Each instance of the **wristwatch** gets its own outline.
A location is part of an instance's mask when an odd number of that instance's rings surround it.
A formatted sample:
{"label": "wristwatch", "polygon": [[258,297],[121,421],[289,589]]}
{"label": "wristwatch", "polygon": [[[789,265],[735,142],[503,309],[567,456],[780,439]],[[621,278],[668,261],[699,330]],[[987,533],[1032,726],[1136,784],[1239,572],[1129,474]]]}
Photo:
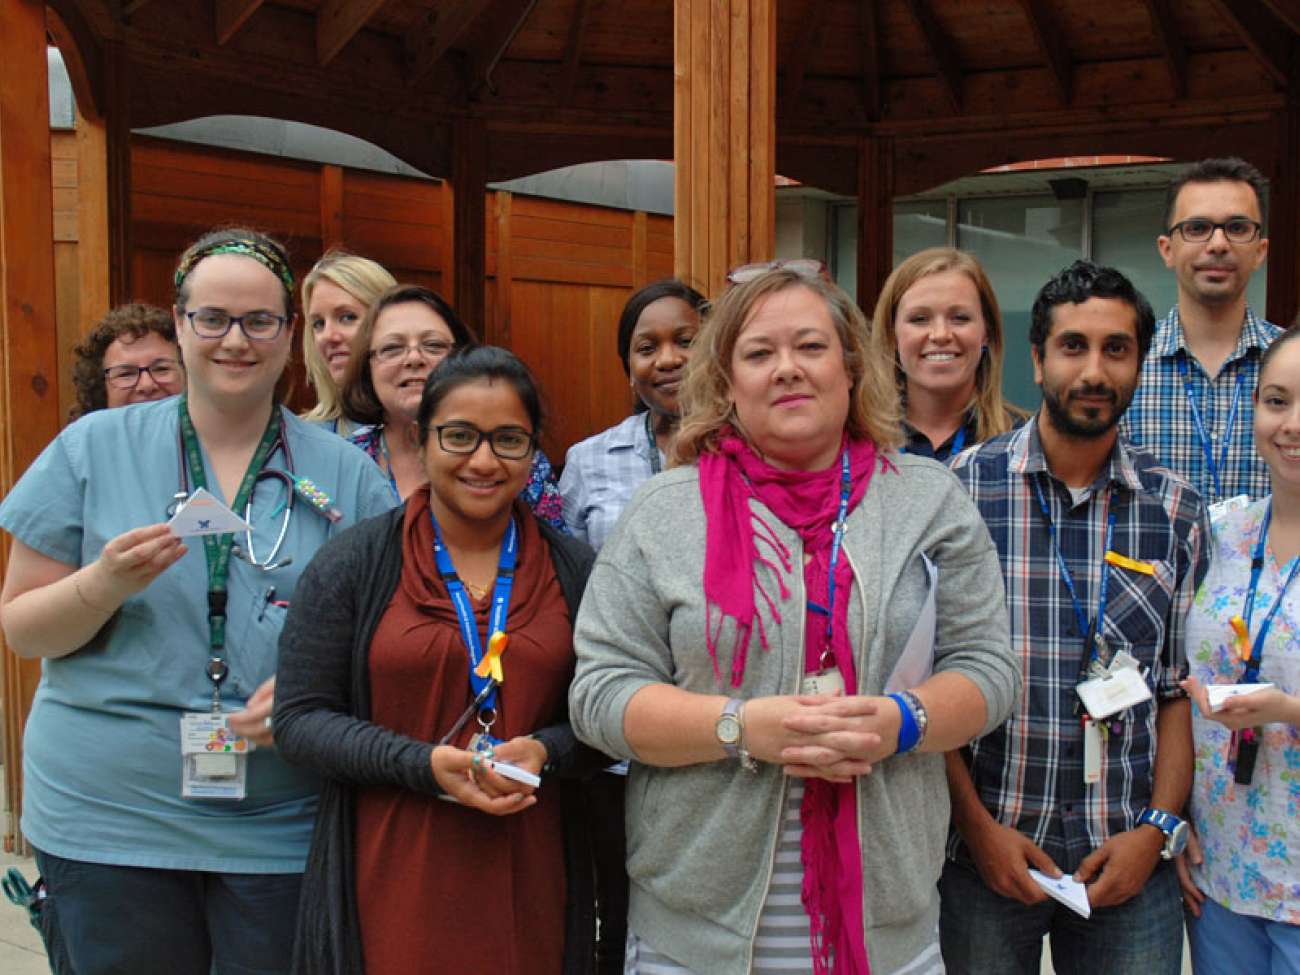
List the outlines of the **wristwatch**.
{"label": "wristwatch", "polygon": [[742,768],[750,772],[757,772],[757,763],[745,748],[743,742],[744,725],[742,711],[744,704],[743,699],[731,698],[727,702],[715,724],[715,733],[718,741],[722,746],[728,757],[738,760]]}
{"label": "wristwatch", "polygon": [[1183,852],[1186,847],[1190,829],[1188,823],[1169,812],[1155,808],[1147,807],[1142,810],[1137,819],[1137,825],[1152,825],[1166,835],[1161,857],[1167,860],[1174,859]]}

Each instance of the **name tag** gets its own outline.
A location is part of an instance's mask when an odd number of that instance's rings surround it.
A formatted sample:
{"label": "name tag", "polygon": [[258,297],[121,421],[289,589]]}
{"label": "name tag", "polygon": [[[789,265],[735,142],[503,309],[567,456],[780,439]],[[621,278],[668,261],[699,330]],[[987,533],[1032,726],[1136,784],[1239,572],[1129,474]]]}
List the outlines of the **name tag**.
{"label": "name tag", "polygon": [[1076,690],[1089,716],[1095,721],[1104,719],[1152,698],[1152,692],[1139,670],[1129,667],[1112,668],[1108,676],[1092,678],[1077,685]]}
{"label": "name tag", "polygon": [[826,668],[810,674],[805,674],[801,683],[800,693],[804,695],[827,695],[836,696],[843,695],[845,690],[842,676],[837,668]]}
{"label": "name tag", "polygon": [[182,764],[182,799],[242,800],[246,797],[247,755],[253,748],[252,744],[229,729],[227,715],[208,712],[186,712],[180,718],[180,740]]}

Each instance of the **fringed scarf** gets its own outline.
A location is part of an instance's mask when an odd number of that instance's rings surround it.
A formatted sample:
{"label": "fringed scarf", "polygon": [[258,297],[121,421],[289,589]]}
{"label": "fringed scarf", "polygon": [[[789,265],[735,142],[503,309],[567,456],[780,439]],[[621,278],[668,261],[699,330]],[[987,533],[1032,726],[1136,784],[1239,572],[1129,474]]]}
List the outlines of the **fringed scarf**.
{"label": "fringed scarf", "polygon": [[[706,601],[706,642],[718,679],[722,679],[717,646],[726,617],[732,617],[737,628],[730,664],[730,686],[740,687],[754,627],[764,650],[768,649],[767,635],[754,597],[757,591],[774,622],[782,622],[777,600],[791,595],[783,577],[793,571],[790,552],[763,518],[749,510],[748,498],[756,497],[801,538],[807,560],[803,571],[809,602],[824,606],[828,589],[833,524],[839,507],[841,470],[839,461],[822,471],[788,471],[771,467],[731,430],[725,431],[716,453],[703,453],[698,462],[701,493],[707,522],[704,585]],[[869,975],[870,969],[863,937],[861,854],[856,821],[856,785],[808,779],[801,806],[803,879],[802,900],[810,921],[815,975]],[[856,669],[846,623],[852,574],[847,559],[841,556],[835,568],[836,597],[828,645],[825,612],[806,609],[805,671],[817,671],[823,651],[829,650],[850,694],[857,687]],[[851,467],[850,512],[864,496],[879,459],[873,442],[845,439]],[[780,593],[773,595],[757,575],[758,564],[773,570]],[[713,624],[715,606],[720,618]],[[889,463],[880,455],[882,469]]]}

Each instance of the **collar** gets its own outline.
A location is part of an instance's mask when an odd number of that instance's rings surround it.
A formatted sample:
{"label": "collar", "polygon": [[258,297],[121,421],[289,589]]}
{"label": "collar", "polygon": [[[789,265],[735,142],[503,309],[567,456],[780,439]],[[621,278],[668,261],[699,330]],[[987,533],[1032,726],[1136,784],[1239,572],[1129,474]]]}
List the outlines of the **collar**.
{"label": "collar", "polygon": [[[1189,356],[1178,308],[1176,304],[1158,325],[1150,354],[1162,357],[1171,357],[1181,352]],[[1236,347],[1227,361],[1231,362],[1243,357],[1253,348],[1261,352],[1267,348],[1272,338],[1267,329],[1265,320],[1256,315],[1248,304],[1243,320],[1243,326]]]}
{"label": "collar", "polygon": [[[1046,473],[1051,477],[1059,480],[1051,471],[1041,443],[1038,427],[1039,417],[1037,413],[1029,422],[1023,424],[1014,431],[1010,442],[1008,468],[1011,472],[1023,475]],[[1142,486],[1127,442],[1121,435],[1116,441],[1106,465],[1094,483],[1094,488],[1109,484],[1135,492],[1140,491]]]}
{"label": "collar", "polygon": [[607,454],[618,451],[631,450],[649,463],[651,458],[651,450],[656,448],[650,442],[645,429],[645,412],[636,412],[623,420],[610,429],[605,437],[604,449]]}

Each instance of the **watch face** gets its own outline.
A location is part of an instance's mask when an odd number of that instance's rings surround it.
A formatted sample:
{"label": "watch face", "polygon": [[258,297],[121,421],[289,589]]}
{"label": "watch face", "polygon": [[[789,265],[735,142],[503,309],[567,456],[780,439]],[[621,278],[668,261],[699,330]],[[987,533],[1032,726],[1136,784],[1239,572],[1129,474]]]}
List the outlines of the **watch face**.
{"label": "watch face", "polygon": [[1169,832],[1166,847],[1167,851],[1170,858],[1176,857],[1184,851],[1187,845],[1189,833],[1188,823],[1181,821]]}
{"label": "watch face", "polygon": [[719,741],[725,745],[737,745],[740,739],[741,731],[740,723],[734,714],[724,714],[718,720],[716,726],[716,734]]}

